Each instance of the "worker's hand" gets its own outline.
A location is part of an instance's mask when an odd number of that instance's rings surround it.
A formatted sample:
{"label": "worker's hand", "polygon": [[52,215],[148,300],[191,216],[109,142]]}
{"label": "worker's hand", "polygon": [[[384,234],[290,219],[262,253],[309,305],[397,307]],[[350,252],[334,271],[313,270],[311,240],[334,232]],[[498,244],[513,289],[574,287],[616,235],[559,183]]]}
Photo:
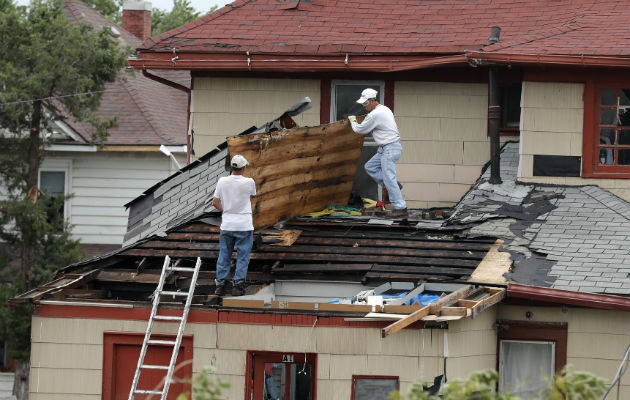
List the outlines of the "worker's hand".
{"label": "worker's hand", "polygon": [[351,122],[355,122],[357,121],[356,116],[352,115],[350,115],[349,117],[348,115],[348,120]]}

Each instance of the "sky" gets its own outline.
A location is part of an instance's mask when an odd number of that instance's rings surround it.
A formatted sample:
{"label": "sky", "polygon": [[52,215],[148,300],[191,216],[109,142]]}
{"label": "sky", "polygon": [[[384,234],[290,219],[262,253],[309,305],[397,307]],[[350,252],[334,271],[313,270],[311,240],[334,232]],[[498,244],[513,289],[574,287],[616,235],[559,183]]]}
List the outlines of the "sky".
{"label": "sky", "polygon": [[[204,14],[208,12],[212,6],[217,5],[219,9],[223,6],[232,2],[232,0],[189,0],[190,5],[196,10]],[[163,10],[170,11],[173,6],[173,0],[149,0],[152,4],[152,8],[157,8]],[[16,3],[20,5],[28,5],[29,0],[16,0]]]}

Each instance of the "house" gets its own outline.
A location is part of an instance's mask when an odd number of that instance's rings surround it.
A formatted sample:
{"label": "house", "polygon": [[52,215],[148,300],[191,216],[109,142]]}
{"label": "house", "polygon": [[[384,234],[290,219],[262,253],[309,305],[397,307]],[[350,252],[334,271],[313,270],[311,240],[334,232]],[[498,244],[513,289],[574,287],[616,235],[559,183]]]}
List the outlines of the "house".
{"label": "house", "polygon": [[[464,377],[479,369],[498,368],[502,387],[524,394],[535,394],[536,384],[523,385],[523,365],[536,365],[526,373],[540,384],[539,373],[550,376],[567,364],[602,376],[612,384],[628,343],[629,302],[624,284],[602,276],[610,268],[594,260],[576,269],[559,251],[565,239],[554,232],[554,225],[579,226],[588,213],[572,215],[565,207],[575,207],[582,189],[596,197],[613,196],[599,188],[516,184],[514,180],[518,157],[517,146],[509,142],[500,153],[505,182],[489,186],[489,169],[446,219],[426,219],[423,210],[412,210],[409,218],[394,220],[371,216],[297,217],[257,232],[248,275],[247,296],[219,300],[213,295],[215,264],[218,253],[217,212],[205,204],[191,199],[185,185],[192,178],[209,194],[230,157],[225,143],[174,175],[151,188],[130,205],[130,242],[120,250],[66,267],[58,273],[55,280],[13,300],[35,303],[30,396],[48,398],[53,395],[111,399],[127,395],[150,310],[150,301],[165,256],[176,258],[177,266],[190,266],[199,258],[203,262],[179,358],[181,379],[212,364],[220,378],[230,383],[226,398],[263,398],[265,369],[285,393],[308,393],[311,399],[361,398],[371,392],[377,397],[398,387],[405,392],[416,379],[437,383]],[[167,281],[170,290],[187,290],[191,273],[172,272]],[[595,200],[581,206],[596,214],[629,204],[619,198],[614,205]],[[161,338],[174,337],[178,324],[157,321],[153,330]],[[575,276],[588,268],[596,275],[573,280],[590,284],[579,286],[558,273]],[[166,363],[170,353],[162,348],[153,353],[152,363]],[[305,136],[302,127],[283,131],[282,140]],[[258,143],[259,133],[236,137],[265,152]],[[624,215],[611,213],[610,226],[630,225]],[[184,306],[172,300],[164,315],[178,316]],[[166,213],[166,219],[152,224],[164,209],[187,209],[192,204],[193,211]],[[143,382],[151,387],[160,381],[155,374]],[[171,391],[173,396],[186,388],[178,382]],[[629,387],[623,384],[612,393],[627,394]],[[415,296],[427,306],[406,303]],[[348,129],[347,121],[330,124]],[[624,249],[621,242],[609,251]],[[625,273],[618,264],[616,273]]]}
{"label": "house", "polygon": [[[138,196],[143,190],[179,169],[172,160],[173,157],[185,164],[187,148],[186,133],[187,122],[185,112],[188,102],[189,74],[179,71],[149,71],[154,74],[149,78],[139,72],[131,74],[124,68],[115,82],[107,84],[97,115],[105,120],[118,115],[118,126],[109,130],[109,137],[103,148],[92,143],[92,131],[89,124],[78,122],[70,118],[47,128],[52,138],[39,171],[39,188],[51,195],[74,195],[66,201],[63,208],[64,217],[73,225],[72,237],[81,240],[80,245],[87,258],[120,248],[126,230],[127,214],[124,204]],[[106,27],[111,28],[111,35],[123,46],[137,47],[151,35],[150,3],[125,1],[122,27],[116,25],[99,14],[90,6],[80,0],[66,0],[63,5],[68,19],[73,22],[91,24],[97,32]],[[0,371],[14,370],[4,342],[0,340]],[[12,281],[12,263],[6,271],[0,271],[0,283]],[[10,395],[12,383],[7,383],[0,377],[0,398],[7,388]],[[169,86],[156,82],[161,77],[177,83]],[[162,145],[174,155],[170,158],[159,151]],[[133,23],[140,19],[143,23],[139,25]]]}
{"label": "house", "polygon": [[[121,246],[127,222],[127,212],[123,205],[136,197],[145,189],[180,169],[172,159],[159,150],[162,145],[179,159],[179,163],[185,164],[187,147],[186,136],[187,119],[185,115],[188,99],[185,89],[190,85],[189,74],[177,71],[149,71],[155,75],[176,82],[180,89],[162,84],[140,73],[130,74],[123,70],[115,82],[107,84],[98,113],[101,118],[118,117],[118,126],[110,129],[107,141],[102,148],[92,143],[90,126],[70,119],[51,128],[54,140],[48,149],[40,170],[40,188],[51,193],[74,194],[64,205],[64,215],[73,226],[73,237],[80,240],[87,257],[113,250]],[[115,25],[83,2],[76,0],[66,0],[64,5],[68,18],[74,22],[91,24],[97,31],[107,26],[121,45],[134,47],[150,36],[150,3],[126,1],[123,12],[123,27]],[[142,25],[133,24],[138,19],[143,21]]]}
{"label": "house", "polygon": [[[225,132],[244,131],[254,116],[257,125],[276,116],[289,104],[309,95],[315,107],[301,117],[299,125],[314,126],[363,112],[354,101],[365,86],[378,89],[381,102],[393,109],[402,135],[403,153],[398,169],[399,180],[404,184],[403,195],[411,208],[454,206],[480,175],[482,166],[490,159],[489,119],[498,119],[502,141],[520,140],[518,178],[523,181],[576,185],[595,184],[629,201],[630,195],[625,179],[630,172],[626,117],[630,34],[625,30],[627,4],[618,0],[553,1],[494,0],[483,2],[452,0],[438,2],[327,0],[243,0],[234,2],[198,20],[145,41],[129,63],[137,69],[156,68],[190,71],[192,81],[189,134],[194,138],[193,151],[203,155],[225,139]],[[374,150],[374,143],[366,139],[364,161]],[[491,97],[489,83],[491,70],[498,82]],[[377,191],[373,188],[362,193],[374,197]],[[488,112],[491,100],[494,112]]]}
{"label": "house", "polygon": [[[269,365],[276,384],[284,384],[285,393],[306,390],[313,399],[361,398],[366,393],[382,393],[397,387],[405,391],[413,381],[453,380],[483,368],[498,368],[502,387],[522,392],[515,369],[522,370],[526,360],[550,376],[565,364],[600,375],[615,384],[629,343],[628,214],[626,115],[629,52],[622,1],[492,1],[481,4],[459,1],[422,2],[242,0],[190,24],[144,42],[130,62],[134,67],[191,71],[191,91],[188,136],[196,161],[132,199],[124,248],[62,269],[52,282],[13,300],[34,302],[31,397],[111,398],[129,387],[134,365],[149,314],[149,300],[166,254],[189,266],[199,256],[204,264],[180,357],[186,364],[182,376],[213,364],[218,376],[232,384],[226,398],[262,398],[265,367]],[[348,108],[364,86],[378,87],[382,102],[393,108],[402,134],[404,153],[399,169],[410,210],[409,218],[391,221],[374,216],[297,217],[259,231],[250,269],[248,296],[217,301],[211,294],[217,247],[216,212],[183,186],[199,178],[206,196],[224,169],[229,146],[224,137],[280,116],[287,106],[308,95],[315,107],[294,118],[300,126],[324,127],[360,110]],[[419,305],[344,304],[365,291],[386,289],[447,297],[449,304]],[[504,147],[493,154],[501,183],[491,181],[489,128],[499,116]],[[176,272],[168,281],[171,288],[185,289],[189,278]],[[630,387],[621,381],[610,390],[613,396],[629,397]],[[177,327],[164,321],[156,326],[157,333],[173,337]],[[489,91],[489,80],[498,73],[500,91]],[[361,157],[366,158],[375,147],[366,140]],[[174,303],[169,314],[175,315],[183,307]],[[502,114],[497,114],[496,99],[500,98]],[[540,377],[539,370],[529,370],[530,377]]]}

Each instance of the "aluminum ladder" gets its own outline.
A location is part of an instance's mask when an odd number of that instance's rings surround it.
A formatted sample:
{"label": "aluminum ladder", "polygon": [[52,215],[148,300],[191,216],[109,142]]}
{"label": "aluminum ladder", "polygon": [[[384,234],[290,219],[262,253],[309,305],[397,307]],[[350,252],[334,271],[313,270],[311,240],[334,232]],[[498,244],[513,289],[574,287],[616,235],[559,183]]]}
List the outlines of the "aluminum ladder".
{"label": "aluminum ladder", "polygon": [[[168,254],[165,258],[159,282],[154,294],[152,310],[148,323],[137,366],[128,399],[133,400],[136,394],[151,394],[160,395],[161,400],[166,400],[173,374],[182,338],[194,292],[201,264],[201,258],[198,257],[194,268],[176,267],[171,265],[171,260]],[[142,369],[164,370],[167,371],[162,390],[142,390],[137,388]],[[157,314],[161,296],[163,295],[180,296],[187,296],[185,305],[182,316],[169,316]],[[167,275],[174,271],[193,272],[191,283],[188,292],[184,292],[164,291],[163,288]],[[150,345],[168,345],[173,346],[172,355],[168,366],[158,365],[150,365],[144,364],[144,360],[147,350]],[[163,321],[179,321],[180,323],[175,341],[163,340],[151,340],[151,336],[154,320]]]}

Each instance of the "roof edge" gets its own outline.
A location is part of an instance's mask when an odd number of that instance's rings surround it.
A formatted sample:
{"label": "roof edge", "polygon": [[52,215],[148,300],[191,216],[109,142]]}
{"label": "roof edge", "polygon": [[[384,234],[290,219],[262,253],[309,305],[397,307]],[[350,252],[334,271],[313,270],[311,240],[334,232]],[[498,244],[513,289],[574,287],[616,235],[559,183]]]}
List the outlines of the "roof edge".
{"label": "roof edge", "polygon": [[489,53],[481,51],[467,51],[465,54],[467,60],[473,66],[508,65],[547,65],[570,66],[597,67],[620,68],[626,68],[630,66],[630,57],[623,56],[588,56],[582,55],[578,56],[562,55],[519,54],[511,53],[503,53],[495,52]]}
{"label": "roof edge", "polygon": [[608,310],[621,311],[630,311],[630,298],[618,296],[579,292],[557,289],[532,286],[510,283],[508,285],[507,298],[519,298],[544,301],[552,303],[569,305]]}
{"label": "roof edge", "polygon": [[302,72],[307,71],[353,71],[392,72],[459,64],[466,65],[468,58],[463,54],[431,56],[421,55],[359,55],[347,53],[314,55],[302,54],[263,54],[178,52],[175,58],[173,52],[147,51],[139,50],[137,56],[128,60],[130,65],[137,69],[166,69],[199,70],[264,71]]}

